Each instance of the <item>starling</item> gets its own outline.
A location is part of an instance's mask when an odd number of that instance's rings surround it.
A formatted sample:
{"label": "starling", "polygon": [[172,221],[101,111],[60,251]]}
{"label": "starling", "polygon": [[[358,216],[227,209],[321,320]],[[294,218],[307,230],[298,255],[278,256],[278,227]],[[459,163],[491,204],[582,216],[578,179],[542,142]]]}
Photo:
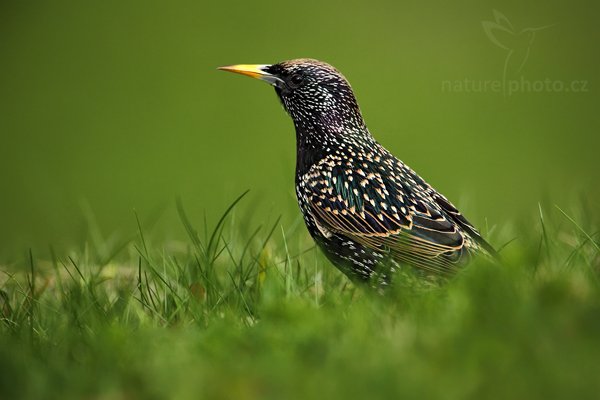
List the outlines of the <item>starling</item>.
{"label": "starling", "polygon": [[376,141],[367,128],[350,84],[342,74],[329,64],[311,59],[298,59],[271,65],[236,65],[223,67],[219,69],[258,78],[272,85],[295,126],[297,154],[295,184],[297,199],[308,230],[315,241],[332,263],[354,281],[368,281],[377,277],[377,281],[383,284],[389,283],[395,270],[404,265],[413,267],[427,275],[448,275],[478,252],[494,255],[495,251],[447,199],[433,188],[411,169]]}

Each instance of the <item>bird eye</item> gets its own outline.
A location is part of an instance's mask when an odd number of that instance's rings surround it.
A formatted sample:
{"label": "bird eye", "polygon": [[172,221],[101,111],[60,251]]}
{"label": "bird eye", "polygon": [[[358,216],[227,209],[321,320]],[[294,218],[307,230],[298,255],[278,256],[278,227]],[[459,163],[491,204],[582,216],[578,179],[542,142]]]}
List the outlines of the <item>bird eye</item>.
{"label": "bird eye", "polygon": [[289,81],[292,85],[293,87],[297,87],[302,83],[304,79],[302,75],[300,74],[295,74],[291,76]]}

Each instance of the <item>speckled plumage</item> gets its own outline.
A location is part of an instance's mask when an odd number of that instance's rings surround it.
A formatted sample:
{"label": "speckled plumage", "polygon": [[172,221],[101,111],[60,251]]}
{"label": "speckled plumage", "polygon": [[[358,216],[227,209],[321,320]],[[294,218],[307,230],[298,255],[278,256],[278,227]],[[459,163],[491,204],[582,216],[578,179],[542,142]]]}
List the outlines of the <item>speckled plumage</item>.
{"label": "speckled plumage", "polygon": [[[336,69],[325,63],[309,59],[299,59],[261,67],[295,125],[297,142],[296,191],[298,202],[310,234],[331,261],[353,280],[370,280],[375,274],[378,280],[385,283],[394,275],[389,272],[407,264],[425,272],[447,275],[468,260],[471,254],[480,250],[493,255],[494,251],[481,237],[477,231],[444,196],[436,191],[413,171],[377,142],[366,127],[350,84]],[[224,67],[235,72],[234,68]]]}

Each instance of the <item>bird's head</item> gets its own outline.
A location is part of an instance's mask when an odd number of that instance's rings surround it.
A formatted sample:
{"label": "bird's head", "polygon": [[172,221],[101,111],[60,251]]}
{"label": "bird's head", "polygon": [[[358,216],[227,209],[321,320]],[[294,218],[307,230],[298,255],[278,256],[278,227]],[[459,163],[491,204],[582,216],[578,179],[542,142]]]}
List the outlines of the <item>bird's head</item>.
{"label": "bird's head", "polygon": [[364,123],[356,100],[350,85],[344,76],[332,66],[326,63],[311,59],[297,59],[270,65],[235,65],[222,67],[218,69],[237,73],[259,79],[273,85],[286,110],[292,118],[297,128],[336,131],[348,130],[348,128],[363,129]]}

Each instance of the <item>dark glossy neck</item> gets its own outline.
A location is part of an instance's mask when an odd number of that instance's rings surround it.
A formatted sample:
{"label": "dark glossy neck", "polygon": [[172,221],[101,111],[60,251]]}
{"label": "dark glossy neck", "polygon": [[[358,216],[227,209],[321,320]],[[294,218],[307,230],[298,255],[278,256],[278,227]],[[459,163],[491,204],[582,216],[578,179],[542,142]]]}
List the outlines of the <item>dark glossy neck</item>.
{"label": "dark glossy neck", "polygon": [[350,118],[344,119],[335,117],[330,114],[325,118],[320,118],[313,120],[315,123],[305,119],[298,121],[294,120],[296,135],[297,158],[296,167],[297,173],[301,175],[307,172],[310,167],[329,154],[335,153],[336,149],[345,148],[348,146],[359,146],[363,143],[374,141],[359,113],[356,118]]}

